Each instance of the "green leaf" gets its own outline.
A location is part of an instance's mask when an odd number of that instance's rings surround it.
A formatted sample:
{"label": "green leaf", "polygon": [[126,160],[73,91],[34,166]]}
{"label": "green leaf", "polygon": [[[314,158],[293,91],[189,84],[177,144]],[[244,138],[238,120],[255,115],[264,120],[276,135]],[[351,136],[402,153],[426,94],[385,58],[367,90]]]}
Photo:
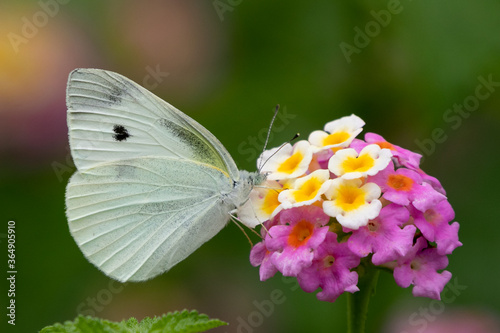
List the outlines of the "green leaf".
{"label": "green leaf", "polygon": [[177,312],[169,313],[160,317],[151,318],[147,317],[140,322],[133,318],[119,322],[113,322],[88,316],[79,316],[73,321],[68,321],[63,324],[58,323],[44,328],[39,333],[83,333],[92,332],[115,333],[188,333],[203,332],[210,329],[225,325],[228,323],[215,319],[209,319],[207,315],[200,314],[196,311],[183,310],[182,312]]}

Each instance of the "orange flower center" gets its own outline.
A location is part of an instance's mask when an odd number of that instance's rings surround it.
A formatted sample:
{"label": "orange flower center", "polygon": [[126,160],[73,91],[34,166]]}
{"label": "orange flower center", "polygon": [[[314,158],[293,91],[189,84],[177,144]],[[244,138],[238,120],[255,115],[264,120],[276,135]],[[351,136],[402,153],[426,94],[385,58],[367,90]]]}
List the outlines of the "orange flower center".
{"label": "orange flower center", "polygon": [[409,191],[412,189],[414,181],[410,178],[402,175],[393,174],[388,177],[388,179],[387,184],[394,189],[398,191]]}
{"label": "orange flower center", "polygon": [[314,227],[312,223],[308,222],[309,221],[302,220],[294,226],[288,238],[288,244],[293,247],[297,248],[303,245],[305,245],[310,238],[313,232]]}
{"label": "orange flower center", "polygon": [[383,149],[384,148],[392,150],[396,150],[394,146],[390,143],[385,141],[382,141],[374,143],[377,144],[379,147]]}

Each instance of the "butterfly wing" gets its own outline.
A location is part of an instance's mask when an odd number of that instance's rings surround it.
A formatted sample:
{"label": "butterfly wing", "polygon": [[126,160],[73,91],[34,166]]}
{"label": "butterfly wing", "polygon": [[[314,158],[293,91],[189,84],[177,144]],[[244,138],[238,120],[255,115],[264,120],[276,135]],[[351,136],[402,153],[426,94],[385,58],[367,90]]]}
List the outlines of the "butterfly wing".
{"label": "butterfly wing", "polygon": [[220,231],[228,220],[228,211],[233,208],[232,203],[224,201],[224,194],[232,191],[232,181],[221,171],[208,165],[165,157],[142,157],[105,164],[89,170],[84,174],[78,172],[73,175],[67,188],[66,201],[70,232],[88,260],[109,276],[120,281],[140,281],[149,279],[168,270],[190,254]]}
{"label": "butterfly wing", "polygon": [[143,156],[165,156],[201,162],[214,166],[225,172],[233,179],[239,179],[239,172],[231,156],[215,136],[198,123],[174,107],[139,85],[123,76],[113,72],[97,69],[76,69],[69,75],[67,91],[68,123],[71,152],[76,166],[81,173],[103,162],[118,161]]}

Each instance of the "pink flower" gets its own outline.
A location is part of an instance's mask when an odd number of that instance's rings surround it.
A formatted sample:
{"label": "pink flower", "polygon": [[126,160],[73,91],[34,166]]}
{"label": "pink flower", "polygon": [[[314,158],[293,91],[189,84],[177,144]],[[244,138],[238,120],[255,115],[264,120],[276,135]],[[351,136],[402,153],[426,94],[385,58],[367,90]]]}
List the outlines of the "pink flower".
{"label": "pink flower", "polygon": [[365,133],[365,143],[361,140],[354,140],[349,147],[353,148],[359,152],[365,146],[369,144],[376,144],[380,146],[380,148],[386,148],[391,150],[393,157],[395,157],[397,161],[399,166],[404,166],[408,168],[414,169],[418,169],[419,167],[420,160],[422,156],[418,154],[388,142],[381,136],[375,133]]}
{"label": "pink flower", "polygon": [[269,233],[266,237],[265,242],[267,249],[272,252],[271,260],[275,267],[285,276],[296,276],[305,267],[310,266],[314,257],[314,252],[324,240],[328,231],[328,227],[321,227],[329,222],[329,216],[326,215],[321,208],[312,205],[297,207],[282,211],[279,216],[281,225],[275,225],[269,229]]}
{"label": "pink flower", "polygon": [[373,182],[380,186],[383,193],[383,198],[400,205],[407,206],[412,203],[414,207],[423,212],[432,207],[447,197],[433,189],[431,185],[422,181],[422,177],[415,171],[404,168],[400,168],[394,171],[394,164],[391,162],[388,167],[374,176],[368,177],[368,182]]}
{"label": "pink flower", "polygon": [[327,150],[321,150],[313,155],[313,162],[315,163],[315,167],[311,170],[309,171],[311,172],[317,169],[328,169],[328,167],[329,159],[333,156],[334,152],[330,149],[325,149]]}
{"label": "pink flower", "polygon": [[278,271],[276,267],[272,264],[271,257],[271,252],[267,248],[264,241],[258,243],[251,249],[250,256],[250,263],[255,267],[260,266],[259,271],[260,277],[261,282],[275,275],[274,274]]}
{"label": "pink flower", "polygon": [[436,242],[438,254],[443,255],[452,253],[454,249],[462,245],[458,238],[459,225],[457,221],[450,225],[449,223],[454,219],[455,215],[451,206],[447,200],[443,200],[432,208],[428,209],[424,212],[418,210],[411,206],[409,208],[414,220],[415,225],[419,228],[425,238],[429,241]]}
{"label": "pink flower", "polygon": [[368,222],[368,225],[364,226],[353,232],[347,243],[351,251],[361,257],[366,257],[369,253],[373,253],[372,261],[374,265],[379,265],[383,263],[397,259],[399,257],[405,256],[412,246],[416,228],[412,225],[408,225],[402,229],[401,226],[409,220],[409,213],[406,208],[395,204],[389,204],[382,209],[378,217]]}
{"label": "pink flower", "polygon": [[421,169],[419,169],[415,170],[419,173],[422,178],[422,181],[427,183],[431,185],[436,191],[444,195],[446,195],[446,191],[445,190],[437,178],[434,177],[429,175],[426,173]]}
{"label": "pink flower", "polygon": [[368,145],[368,143],[361,139],[352,139],[354,140],[350,143],[349,148],[351,148],[355,150],[355,151],[359,153],[362,149]]}
{"label": "pink flower", "polygon": [[352,293],[360,290],[357,288],[358,276],[356,272],[349,271],[360,264],[360,258],[351,252],[346,243],[338,243],[336,234],[332,232],[328,232],[324,242],[316,251],[314,260],[311,266],[304,268],[297,277],[299,284],[304,291],[309,292],[313,292],[318,288],[322,288],[322,291],[317,294],[318,299],[324,301],[333,302],[345,291]]}
{"label": "pink flower", "polygon": [[452,275],[449,271],[445,271],[438,273],[437,271],[446,268],[448,264],[448,258],[444,255],[439,255],[436,248],[426,248],[427,242],[424,237],[420,237],[407,255],[398,259],[397,265],[394,269],[394,277],[397,284],[405,289],[412,284],[414,285],[412,292],[415,297],[427,297],[440,300],[440,294],[445,286],[450,280]]}

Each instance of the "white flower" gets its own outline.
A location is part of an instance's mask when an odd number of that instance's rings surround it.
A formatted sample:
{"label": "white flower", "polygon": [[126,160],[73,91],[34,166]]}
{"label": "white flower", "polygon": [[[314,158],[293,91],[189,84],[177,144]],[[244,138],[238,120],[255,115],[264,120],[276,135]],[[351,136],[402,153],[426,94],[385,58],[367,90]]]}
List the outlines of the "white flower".
{"label": "white flower", "polygon": [[327,199],[323,203],[323,209],[326,214],[330,216],[335,217],[340,224],[345,227],[356,230],[360,227],[367,225],[368,221],[375,218],[379,215],[382,205],[378,199],[381,194],[381,190],[379,186],[374,183],[367,183],[362,186],[362,181],[359,179],[348,180],[340,178],[336,178],[331,181],[331,185],[325,193]]}
{"label": "white flower", "polygon": [[371,144],[362,149],[359,154],[352,148],[342,149],[336,152],[330,159],[328,165],[329,170],[337,176],[346,179],[352,179],[374,175],[387,167],[391,160],[392,154],[389,149],[382,149],[376,144]]}
{"label": "white flower", "polygon": [[330,176],[329,170],[321,169],[313,172],[307,176],[297,179],[289,189],[283,191],[279,194],[278,199],[281,202],[284,209],[311,204],[321,199],[321,195],[327,190],[330,185],[329,175]]}
{"label": "white flower", "polygon": [[292,147],[290,144],[286,144],[277,152],[278,148],[274,148],[270,150],[265,151],[258,160],[258,166],[264,164],[260,171],[263,173],[268,173],[267,179],[272,180],[279,180],[299,177],[305,174],[313,157],[313,151],[308,141],[301,140]]}
{"label": "white flower", "polygon": [[265,180],[267,181],[257,187],[254,187],[250,193],[249,198],[246,203],[239,207],[237,211],[238,219],[244,224],[250,228],[254,228],[258,225],[272,218],[282,210],[281,204],[278,200],[279,193],[283,190],[282,185],[275,181]]}
{"label": "white flower", "polygon": [[309,136],[309,141],[314,148],[315,152],[325,149],[344,147],[347,147],[357,135],[361,132],[365,122],[360,118],[353,114],[352,115],[340,118],[340,119],[329,122],[324,127],[324,131],[317,130],[312,132]]}

